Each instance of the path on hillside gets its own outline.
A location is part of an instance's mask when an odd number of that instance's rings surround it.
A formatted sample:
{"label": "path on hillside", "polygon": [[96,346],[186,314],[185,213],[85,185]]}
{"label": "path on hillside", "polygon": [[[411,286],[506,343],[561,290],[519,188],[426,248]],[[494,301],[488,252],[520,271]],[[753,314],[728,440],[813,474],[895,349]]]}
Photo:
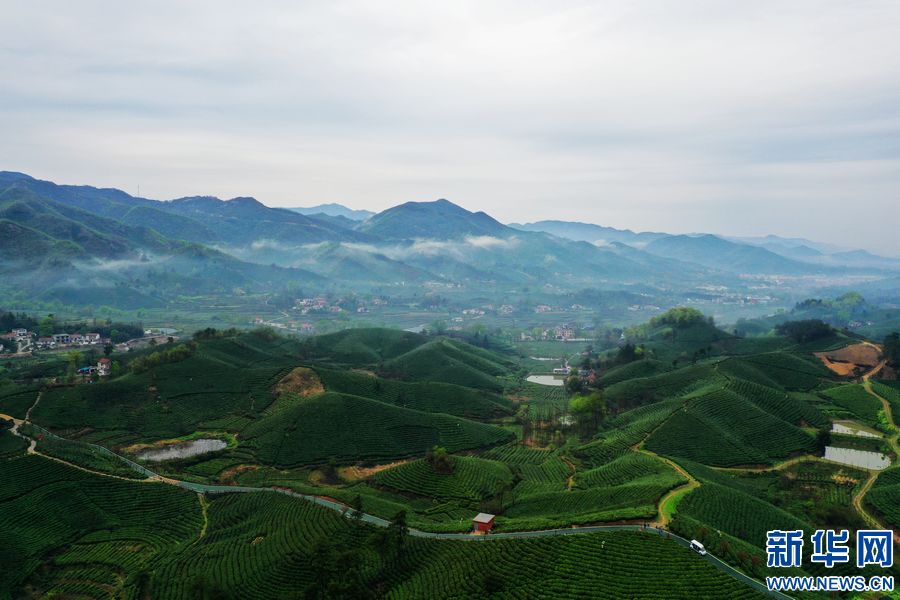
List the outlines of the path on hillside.
{"label": "path on hillside", "polygon": [[[535,538],[622,531],[640,532],[667,538],[684,547],[690,547],[690,541],[660,527],[646,527],[639,525],[596,525],[540,530],[492,533],[487,535],[477,535],[470,533],[445,533],[431,532],[410,528],[409,536],[427,539],[484,542],[491,540]],[[296,492],[285,488],[209,485],[177,480],[159,475],[142,466],[103,447],[84,442],[89,446],[96,447],[120,459],[148,477],[143,482],[173,485],[202,495],[207,494],[246,493],[276,493],[308,501],[351,518],[352,508],[330,498]],[[770,591],[764,583],[747,575],[709,553],[699,557],[724,573],[765,595],[783,600],[792,600],[790,596],[774,591]],[[98,476],[109,477],[137,483],[141,481],[88,469],[64,460],[49,456],[30,449],[29,454],[37,455]],[[388,527],[391,523],[387,519],[366,513],[362,513],[359,520],[380,527]],[[0,414],[0,418],[12,419],[15,425],[11,431],[19,437],[31,440],[33,446],[37,441],[18,431],[18,426],[26,422]],[[646,453],[656,456],[684,475],[691,476],[679,466],[646,450]],[[197,542],[206,535],[209,519],[205,517]],[[204,500],[201,500],[201,510],[205,513]],[[57,437],[49,431],[44,434]]]}
{"label": "path on hillside", "polygon": [[[887,438],[895,455],[895,463],[900,457],[900,445],[898,441],[900,437],[899,428],[894,420],[891,406],[889,401],[877,393],[872,387],[871,378],[885,366],[886,362],[884,360],[862,377],[864,389],[882,404],[888,427],[896,433]],[[892,529],[895,542],[900,543],[900,532],[894,529],[883,526],[876,517],[867,511],[864,503],[866,495],[874,485],[881,471],[874,471],[864,485],[852,499],[853,504],[857,511],[870,527],[877,529]]]}
{"label": "path on hillside", "polygon": [[574,485],[574,481],[577,471],[575,464],[565,455],[560,455],[560,459],[568,466],[570,470],[570,474],[567,478],[566,482],[567,490],[571,491]]}
{"label": "path on hillside", "polygon": [[658,507],[658,523],[661,527],[665,527],[670,523],[678,504],[686,494],[701,486],[700,482],[686,470],[670,459],[661,456],[645,448],[642,442],[633,448],[638,452],[652,457],[663,462],[673,469],[685,478],[688,482],[674,488],[668,492],[659,500]]}
{"label": "path on hillside", "polygon": [[778,471],[802,462],[824,462],[830,464],[843,464],[826,460],[822,457],[811,455],[802,455],[769,465],[737,467],[719,467],[711,466],[710,468],[717,471],[735,473],[760,473]]}

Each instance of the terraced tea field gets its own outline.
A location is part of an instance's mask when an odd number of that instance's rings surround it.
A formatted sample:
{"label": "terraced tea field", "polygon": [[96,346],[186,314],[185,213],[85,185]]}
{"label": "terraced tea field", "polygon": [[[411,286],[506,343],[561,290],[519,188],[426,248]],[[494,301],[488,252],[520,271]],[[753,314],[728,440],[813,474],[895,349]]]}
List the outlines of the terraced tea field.
{"label": "terraced tea field", "polygon": [[[861,502],[880,518],[895,523],[895,469],[886,470],[866,494],[861,492],[867,473],[809,458],[821,451],[816,436],[837,412],[868,420],[879,418],[880,403],[860,385],[841,383],[817,362],[785,350],[727,355],[740,341],[702,326],[695,339],[669,332],[648,341],[656,357],[683,353],[685,348],[711,348],[701,361],[644,359],[606,372],[605,411],[589,430],[570,410],[567,389],[527,383],[512,358],[456,340],[360,329],[302,341],[239,333],[199,340],[187,358],[93,384],[46,386],[38,404],[35,388],[0,387],[0,407],[23,416],[31,405],[33,423],[20,426],[43,456],[25,456],[25,441],[0,431],[0,540],[16,554],[15,578],[0,579],[0,600],[28,586],[40,596],[155,598],[224,597],[271,598],[302,596],[315,586],[334,586],[341,572],[350,597],[480,597],[490,590],[506,597],[578,598],[597,595],[650,597],[688,596],[687,590],[658,583],[667,568],[681,571],[678,582],[703,574],[691,590],[716,590],[715,598],[753,594],[739,574],[689,553],[662,535],[594,529],[599,524],[624,521],[627,529],[658,521],[689,537],[705,536],[714,552],[745,572],[762,573],[749,557],[760,555],[766,529],[858,525],[863,517],[849,507]],[[230,439],[221,452],[160,463],[154,470],[176,486],[126,480],[141,477],[112,452],[131,445],[181,437]],[[32,505],[67,513],[48,525],[62,532],[55,546],[46,530],[30,530],[20,524],[34,517]],[[479,511],[497,515],[489,543],[471,543],[471,520]],[[401,512],[415,532],[401,544],[388,522]],[[891,386],[875,384],[889,402],[900,397]],[[358,503],[366,514],[356,523],[346,506]],[[94,497],[113,497],[109,509]],[[151,522],[172,519],[154,530]],[[544,575],[531,577],[539,563]]]}

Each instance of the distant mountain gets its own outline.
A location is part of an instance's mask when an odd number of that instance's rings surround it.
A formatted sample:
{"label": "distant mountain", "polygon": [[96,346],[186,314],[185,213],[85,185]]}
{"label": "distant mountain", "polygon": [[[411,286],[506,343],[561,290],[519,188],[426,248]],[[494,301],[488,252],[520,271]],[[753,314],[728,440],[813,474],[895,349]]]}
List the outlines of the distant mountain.
{"label": "distant mountain", "polygon": [[590,224],[550,221],[508,227],[483,212],[472,212],[446,200],[404,203],[360,221],[342,214],[302,214],[292,209],[270,208],[250,196],[225,200],[209,196],[195,196],[166,201],[135,197],[119,190],[54,184],[19,173],[0,172],[0,296],[19,294],[76,304],[127,306],[161,306],[193,297],[257,293],[278,293],[309,284],[321,289],[354,291],[435,284],[435,288],[469,290],[493,301],[498,293],[560,294],[589,290],[623,291],[632,294],[683,296],[709,284],[730,290],[743,287],[739,274],[778,274],[791,275],[864,273],[890,277],[896,261],[861,252],[822,254],[821,248],[774,236],[760,239],[760,245],[745,244],[710,235],[670,235],[652,232],[638,233]]}
{"label": "distant mountain", "polygon": [[164,210],[206,223],[217,232],[218,241],[231,245],[248,244],[262,240],[292,244],[301,244],[338,240],[367,241],[369,237],[325,220],[313,218],[285,209],[267,207],[254,198],[235,198],[227,201],[212,197],[186,197],[163,203]]}
{"label": "distant mountain", "polygon": [[900,271],[900,259],[879,256],[863,250],[856,250],[825,253],[805,245],[793,246],[786,246],[778,244],[768,244],[761,246],[775,253],[788,258],[824,266],[860,269],[867,271]]}
{"label": "distant mountain", "polygon": [[636,233],[630,230],[623,230],[586,223],[551,220],[546,220],[532,223],[520,224],[513,223],[508,226],[525,231],[542,231],[560,237],[577,241],[585,241],[590,243],[602,245],[617,242],[637,247],[641,247],[654,240],[669,235],[664,233],[648,232]]}
{"label": "distant mountain", "polygon": [[332,227],[337,227],[352,231],[359,223],[359,222],[343,216],[335,215],[329,215],[322,213],[305,215],[311,219],[322,222]]}
{"label": "distant mountain", "polygon": [[[321,282],[320,276],[301,269],[253,264],[197,243],[167,237],[154,228],[128,223],[128,215],[136,210],[152,213],[154,220],[173,226],[179,231],[202,231],[206,227],[195,228],[192,221],[146,204],[154,202],[95,188],[64,188],[16,174],[2,173],[0,178],[0,296],[13,289],[35,299],[58,300],[68,304],[108,305],[123,308],[163,306],[178,294],[229,294],[238,289],[260,291],[278,289],[291,283],[302,284]],[[234,207],[254,210],[250,203],[239,202]],[[131,200],[135,205],[130,210],[123,208]],[[64,201],[53,200],[48,195],[56,196]],[[119,219],[102,214],[123,216]]]}
{"label": "distant mountain", "polygon": [[900,270],[900,259],[880,256],[871,253],[864,250],[855,250],[851,251],[841,252],[830,254],[829,259],[838,263],[851,266],[883,269]]}
{"label": "distant mountain", "polygon": [[415,239],[453,239],[468,236],[485,236],[508,237],[516,231],[507,227],[483,212],[473,213],[445,199],[430,202],[408,202],[376,214],[360,224],[357,230],[386,239],[392,240]]}
{"label": "distant mountain", "polygon": [[650,243],[643,249],[652,254],[694,263],[708,267],[740,274],[797,274],[808,273],[823,268],[790,259],[760,247],[732,242],[710,234],[693,236],[685,235],[675,235],[661,238]]}
{"label": "distant mountain", "polygon": [[354,221],[362,221],[367,219],[376,213],[366,210],[351,209],[340,204],[334,203],[322,204],[310,207],[298,207],[286,209],[300,214],[307,215],[315,215],[322,214],[333,217],[342,217]]}
{"label": "distant mountain", "polygon": [[811,240],[803,238],[791,238],[771,234],[764,236],[719,236],[724,239],[738,243],[764,247],[780,254],[779,248],[788,250],[799,247],[804,246],[808,247],[823,254],[828,254],[847,250],[846,247]]}
{"label": "distant mountain", "polygon": [[775,244],[768,244],[761,246],[777,254],[790,258],[794,258],[799,260],[814,261],[818,260],[825,255],[820,251],[806,245],[790,246],[786,246]]}
{"label": "distant mountain", "polygon": [[252,198],[237,198],[227,201],[212,197],[188,197],[170,201],[160,201],[134,197],[120,190],[95,188],[90,186],[64,186],[36,179],[20,173],[0,172],[0,192],[26,191],[66,206],[86,211],[95,216],[116,220],[125,225],[152,229],[167,238],[205,244],[230,245],[244,245],[263,239],[277,242],[298,244],[331,240],[368,240],[368,236],[350,231],[345,227],[299,214],[286,209],[270,208]]}

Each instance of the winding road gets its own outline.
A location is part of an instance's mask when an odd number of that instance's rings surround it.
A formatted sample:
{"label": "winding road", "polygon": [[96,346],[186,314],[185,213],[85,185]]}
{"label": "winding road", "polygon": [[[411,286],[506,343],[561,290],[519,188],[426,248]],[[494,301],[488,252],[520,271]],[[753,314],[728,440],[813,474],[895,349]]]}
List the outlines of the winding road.
{"label": "winding road", "polygon": [[[204,521],[198,540],[206,535],[207,527],[205,494],[244,493],[276,493],[308,501],[351,518],[352,508],[327,497],[305,494],[282,488],[209,485],[177,480],[159,475],[139,464],[113,452],[105,447],[84,442],[101,452],[118,458],[146,477],[143,481],[173,485],[199,494]],[[549,537],[623,531],[641,532],[647,535],[663,536],[686,548],[690,547],[690,541],[661,527],[624,525],[571,526],[573,527],[541,530],[491,533],[487,535],[477,535],[469,533],[445,533],[431,532],[410,528],[409,535],[416,538],[478,542],[489,542],[493,540]],[[783,600],[791,600],[791,597],[776,591],[770,591],[764,583],[745,574],[708,552],[704,556],[697,555],[698,559],[704,560],[720,571],[765,595]],[[29,442],[28,453],[59,462],[80,470],[89,472],[99,476],[126,479],[119,476],[88,469],[61,459],[40,453],[36,448],[36,440],[19,431],[19,427],[29,421],[16,419],[8,415],[0,414],[0,419],[10,420],[14,423],[11,433]],[[380,527],[389,527],[390,520],[363,512],[359,518],[363,522]],[[673,462],[672,467],[689,478],[689,483],[672,491],[685,492],[700,484]],[[43,429],[43,435],[59,437]],[[34,404],[40,401],[40,395]],[[31,414],[30,408],[26,416]]]}

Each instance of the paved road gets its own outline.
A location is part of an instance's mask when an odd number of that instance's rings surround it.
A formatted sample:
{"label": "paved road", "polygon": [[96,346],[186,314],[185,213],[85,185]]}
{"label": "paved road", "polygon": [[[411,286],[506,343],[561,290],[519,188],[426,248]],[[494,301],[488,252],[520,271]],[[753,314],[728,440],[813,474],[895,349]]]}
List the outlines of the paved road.
{"label": "paved road", "polygon": [[[418,538],[480,542],[489,542],[493,540],[549,537],[620,531],[642,531],[648,535],[658,535],[668,537],[681,546],[689,547],[689,541],[671,532],[651,527],[645,528],[639,525],[601,525],[597,526],[577,526],[557,529],[492,533],[488,535],[475,535],[468,533],[444,533],[430,532],[409,528],[409,535]],[[102,446],[85,443],[100,452],[116,457],[150,479],[202,494],[241,493],[278,493],[302,499],[349,516],[353,513],[349,506],[325,497],[299,493],[285,488],[261,488],[257,487],[209,485],[177,480],[161,476],[141,465],[117,454]],[[744,574],[711,554],[707,554],[700,558],[735,579],[768,596],[785,600],[791,600],[791,596],[768,590],[765,584]],[[372,525],[386,527],[390,525],[390,521],[374,515],[363,513],[359,520]],[[16,424],[11,433],[30,440],[34,446],[35,440],[29,438],[17,429],[24,422],[1,414],[0,418],[7,418]],[[100,476],[113,476],[108,474],[87,469],[59,459],[54,459],[82,470],[87,470]],[[46,436],[57,436],[36,426]],[[31,453],[40,454],[31,448]]]}
{"label": "paved road", "polygon": [[[550,537],[608,532],[635,531],[647,534],[667,537],[683,547],[689,547],[690,541],[671,532],[651,527],[645,528],[639,525],[599,525],[597,526],[577,526],[557,529],[493,533],[486,535],[474,535],[470,533],[444,533],[430,532],[409,528],[409,536],[420,538],[477,542],[489,542],[493,540]],[[238,486],[218,486],[171,480],[167,480],[178,486],[199,493],[248,493],[261,492],[278,493],[303,499],[349,516],[353,512],[350,507],[330,499],[296,492],[281,488],[261,488]],[[765,584],[748,576],[710,553],[703,556],[698,556],[722,572],[768,596],[785,600],[791,600],[791,597],[779,592],[769,590]],[[363,513],[359,520],[376,526],[385,527],[390,526],[390,521],[374,515]]]}

